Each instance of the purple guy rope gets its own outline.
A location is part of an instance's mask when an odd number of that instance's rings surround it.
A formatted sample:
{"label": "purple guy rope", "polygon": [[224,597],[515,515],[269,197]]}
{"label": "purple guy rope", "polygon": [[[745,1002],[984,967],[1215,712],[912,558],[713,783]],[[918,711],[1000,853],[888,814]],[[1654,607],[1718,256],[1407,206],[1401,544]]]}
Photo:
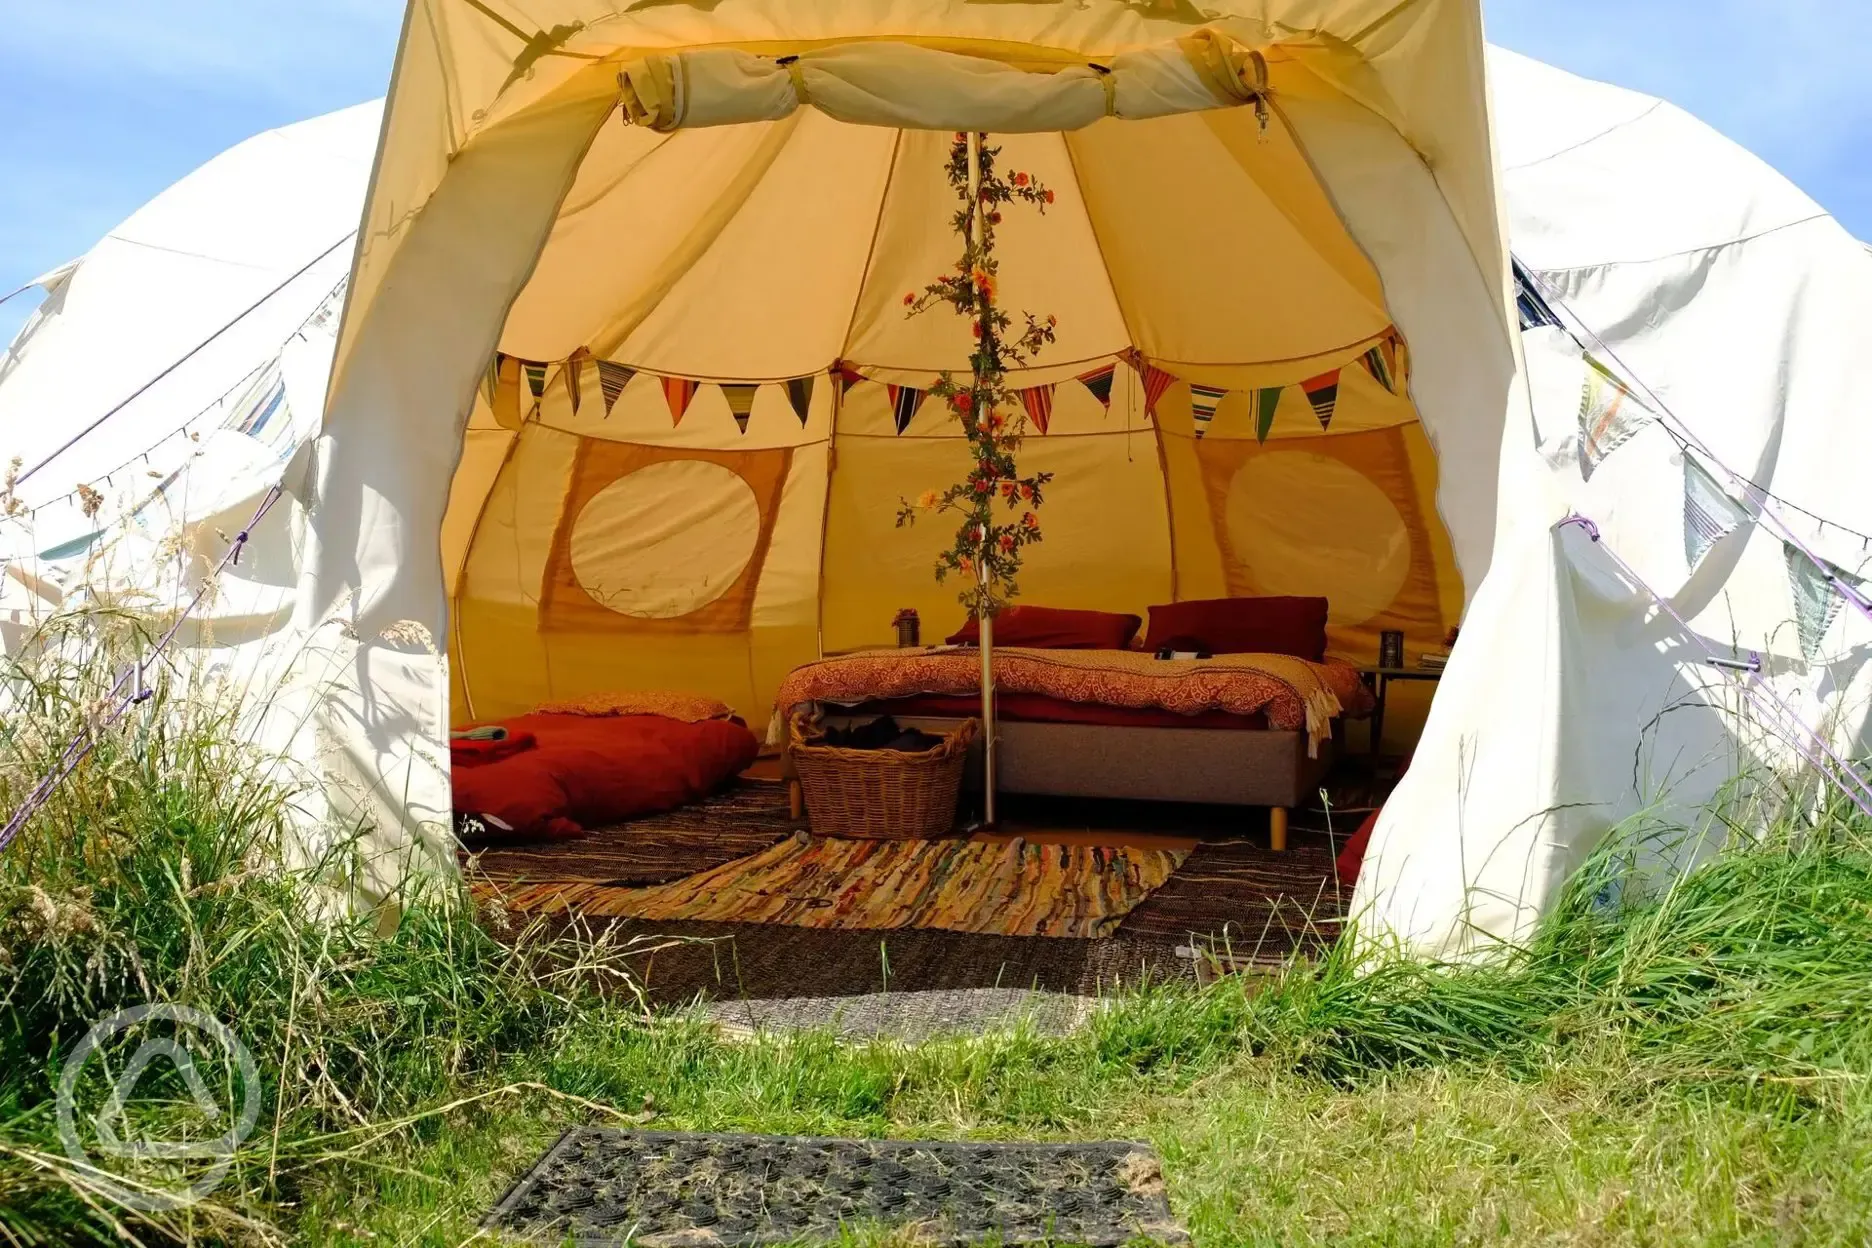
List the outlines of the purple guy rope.
{"label": "purple guy rope", "polygon": [[[1576,512],[1555,526],[1556,530],[1571,526],[1579,526],[1619,569],[1620,573],[1652,599],[1706,655],[1706,661],[1737,682],[1741,692],[1763,710],[1771,709],[1761,701],[1764,695],[1783,724],[1822,752],[1831,766],[1799,739],[1791,744],[1820,773],[1835,782],[1867,817],[1872,819],[1872,786],[1828,744],[1820,733],[1806,725],[1797,712],[1782,699],[1762,677],[1760,655],[1754,652],[1746,665],[1719,655],[1667,600],[1654,589],[1608,545],[1604,544],[1597,524]],[[1746,683],[1739,680],[1741,671],[1750,674]]]}
{"label": "purple guy rope", "polygon": [[[1540,286],[1542,296],[1550,305],[1564,308],[1573,322],[1591,338],[1593,347],[1617,365],[1643,392],[1643,397],[1666,421],[1666,430],[1683,444],[1694,448],[1734,482],[1743,488],[1760,519],[1767,521],[1771,529],[1817,568],[1829,584],[1868,621],[1872,623],[1872,598],[1837,575],[1832,565],[1815,554],[1768,504],[1781,501],[1758,484],[1727,466],[1650,388],[1643,380],[1594,329],[1567,304],[1540,273],[1525,266],[1518,266]],[[1831,523],[1820,517],[1813,517],[1824,524]]]}
{"label": "purple guy rope", "polygon": [[[148,660],[139,659],[122,673],[114,683],[106,701],[116,700],[97,723],[87,726],[68,745],[55,766],[39,780],[0,832],[0,852],[6,849],[62,782],[94,750],[99,732],[116,724],[131,707],[148,701],[154,694],[142,681]],[[277,483],[268,490],[246,527],[239,532],[202,586],[154,647],[149,658],[160,656],[207,594],[215,580],[229,565],[236,565],[253,528],[257,526],[284,491]],[[126,697],[124,688],[134,680],[134,687]]]}

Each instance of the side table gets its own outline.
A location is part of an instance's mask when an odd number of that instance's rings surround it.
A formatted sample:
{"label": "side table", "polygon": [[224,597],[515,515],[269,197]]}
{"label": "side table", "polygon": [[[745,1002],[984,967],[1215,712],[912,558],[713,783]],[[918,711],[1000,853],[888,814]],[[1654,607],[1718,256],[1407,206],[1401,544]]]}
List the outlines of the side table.
{"label": "side table", "polygon": [[1376,757],[1380,751],[1389,683],[1396,681],[1439,681],[1443,673],[1441,669],[1405,667],[1360,666],[1358,670],[1363,681],[1374,695],[1374,705],[1370,719],[1370,755]]}

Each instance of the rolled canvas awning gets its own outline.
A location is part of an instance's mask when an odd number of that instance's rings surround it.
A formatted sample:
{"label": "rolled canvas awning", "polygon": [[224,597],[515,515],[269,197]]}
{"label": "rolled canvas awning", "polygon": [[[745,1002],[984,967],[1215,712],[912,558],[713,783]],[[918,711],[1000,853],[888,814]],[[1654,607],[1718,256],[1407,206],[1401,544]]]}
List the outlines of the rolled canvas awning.
{"label": "rolled canvas awning", "polygon": [[849,123],[902,128],[1020,133],[1076,131],[1105,116],[1135,120],[1263,101],[1268,86],[1266,58],[1218,31],[1204,29],[1173,43],[1117,54],[1108,66],[1092,63],[1036,70],[994,59],[889,40],[840,44],[782,57],[765,57],[733,48],[698,49],[626,61],[620,71],[621,105],[631,121],[658,131],[779,120],[805,105]]}

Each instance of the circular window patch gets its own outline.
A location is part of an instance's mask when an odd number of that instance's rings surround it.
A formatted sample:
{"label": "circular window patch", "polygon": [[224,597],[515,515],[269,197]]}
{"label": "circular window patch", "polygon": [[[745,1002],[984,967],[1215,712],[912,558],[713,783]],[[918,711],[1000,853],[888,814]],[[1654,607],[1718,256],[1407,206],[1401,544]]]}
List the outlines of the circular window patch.
{"label": "circular window patch", "polygon": [[1411,571],[1411,537],[1397,507],[1371,479],[1339,460],[1311,452],[1281,451],[1251,457],[1229,485],[1224,520],[1232,551],[1260,592],[1270,595],[1327,596],[1332,623],[1342,626],[1358,625],[1382,613],[1396,598]]}
{"label": "circular window patch", "polygon": [[576,519],[569,541],[570,563],[579,584],[596,603],[625,616],[669,620],[690,614],[723,596],[743,574],[754,554],[762,523],[755,492],[741,476],[719,464],[695,459],[654,463],[612,483],[594,495]]}

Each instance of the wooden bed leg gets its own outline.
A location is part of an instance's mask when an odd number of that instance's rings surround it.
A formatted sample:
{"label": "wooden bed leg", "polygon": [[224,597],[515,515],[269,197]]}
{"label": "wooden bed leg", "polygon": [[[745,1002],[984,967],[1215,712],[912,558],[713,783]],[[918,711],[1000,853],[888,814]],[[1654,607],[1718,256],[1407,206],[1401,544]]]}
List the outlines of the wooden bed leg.
{"label": "wooden bed leg", "polygon": [[803,787],[797,779],[788,782],[788,795],[790,819],[796,821],[801,819],[804,815]]}
{"label": "wooden bed leg", "polygon": [[1270,811],[1270,839],[1271,849],[1278,854],[1287,850],[1289,810],[1282,807],[1272,807]]}

